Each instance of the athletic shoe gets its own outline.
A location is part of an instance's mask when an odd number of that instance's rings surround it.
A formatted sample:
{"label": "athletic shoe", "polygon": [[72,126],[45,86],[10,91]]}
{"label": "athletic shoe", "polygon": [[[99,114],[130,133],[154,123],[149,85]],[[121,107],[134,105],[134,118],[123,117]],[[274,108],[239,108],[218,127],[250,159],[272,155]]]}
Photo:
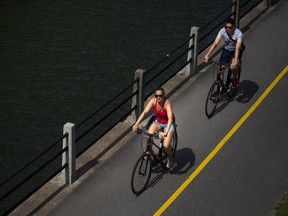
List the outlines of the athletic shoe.
{"label": "athletic shoe", "polygon": [[173,159],[167,159],[166,167],[167,169],[171,169],[174,163]]}

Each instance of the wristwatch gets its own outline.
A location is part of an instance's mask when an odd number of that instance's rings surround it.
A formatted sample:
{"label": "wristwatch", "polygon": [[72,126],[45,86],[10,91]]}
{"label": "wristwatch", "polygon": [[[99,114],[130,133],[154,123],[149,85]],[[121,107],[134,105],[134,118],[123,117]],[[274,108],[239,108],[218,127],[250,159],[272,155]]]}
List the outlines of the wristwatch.
{"label": "wristwatch", "polygon": [[166,136],[168,135],[166,131],[164,134],[164,137],[168,137]]}

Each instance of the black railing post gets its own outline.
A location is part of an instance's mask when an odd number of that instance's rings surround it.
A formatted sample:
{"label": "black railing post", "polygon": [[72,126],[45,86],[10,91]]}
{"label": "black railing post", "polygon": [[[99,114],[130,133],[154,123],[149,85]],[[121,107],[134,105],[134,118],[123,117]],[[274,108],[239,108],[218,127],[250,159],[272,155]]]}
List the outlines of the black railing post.
{"label": "black railing post", "polygon": [[61,176],[62,183],[67,185],[68,184],[72,184],[76,179],[76,168],[75,163],[76,165],[75,159],[76,161],[75,150],[75,124],[71,123],[66,123],[63,128],[63,134],[69,133],[68,134],[68,136],[64,139],[63,140],[63,149],[67,147],[68,147],[68,150],[63,153],[62,158],[62,166],[65,166],[63,165],[68,164],[64,170],[62,171]]}

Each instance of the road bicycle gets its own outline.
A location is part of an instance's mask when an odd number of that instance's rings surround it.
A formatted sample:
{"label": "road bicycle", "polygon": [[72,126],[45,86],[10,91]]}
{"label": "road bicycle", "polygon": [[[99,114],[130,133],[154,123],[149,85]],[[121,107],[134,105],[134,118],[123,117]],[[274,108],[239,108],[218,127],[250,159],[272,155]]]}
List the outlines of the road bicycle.
{"label": "road bicycle", "polygon": [[[208,61],[214,65],[213,76],[214,81],[212,85],[209,90],[206,100],[205,107],[205,113],[208,118],[210,118],[215,114],[216,108],[218,104],[224,97],[226,94],[229,98],[233,98],[237,90],[238,86],[237,84],[237,87],[233,87],[231,81],[233,77],[232,71],[230,69],[231,60],[228,65],[222,65],[212,60]],[[224,86],[222,81],[220,77],[220,69],[224,69],[224,74],[226,73],[227,74],[226,79],[226,90],[224,90],[223,86]],[[241,60],[239,61],[237,78],[239,84],[241,72],[241,65],[242,61]]]}
{"label": "road bicycle", "polygon": [[[154,133],[156,134],[151,134],[141,129],[138,129],[137,134],[144,134],[141,144],[142,148],[144,151],[135,164],[133,170],[131,180],[131,188],[134,194],[138,195],[142,193],[146,188],[150,179],[153,167],[156,167],[157,164],[164,168],[164,169],[168,169],[166,166],[167,159],[167,155],[163,148],[163,138],[159,137],[159,132]],[[174,160],[175,155],[177,147],[177,143],[178,141],[176,127],[170,145],[171,150],[173,159]],[[154,152],[153,147],[157,147],[156,148]]]}

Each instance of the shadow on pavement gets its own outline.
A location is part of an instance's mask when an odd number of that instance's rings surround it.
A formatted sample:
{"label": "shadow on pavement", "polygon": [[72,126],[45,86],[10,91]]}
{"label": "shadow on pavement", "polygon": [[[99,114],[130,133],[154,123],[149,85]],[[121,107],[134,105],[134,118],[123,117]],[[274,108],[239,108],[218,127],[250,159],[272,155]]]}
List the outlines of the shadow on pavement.
{"label": "shadow on pavement", "polygon": [[196,159],[194,152],[189,148],[185,148],[178,150],[176,153],[175,164],[173,168],[173,169],[170,170],[170,174],[176,174],[181,175],[186,173],[193,167],[195,162],[195,157]]}
{"label": "shadow on pavement", "polygon": [[195,157],[196,159],[194,152],[189,148],[184,148],[176,151],[176,156],[174,165],[172,169],[168,171],[164,169],[159,165],[158,164],[155,168],[154,166],[152,173],[156,174],[150,181],[147,188],[152,187],[158,183],[163,177],[166,173],[175,174],[181,175],[186,173],[193,167],[195,162]]}
{"label": "shadow on pavement", "polygon": [[259,90],[259,87],[255,82],[247,80],[243,80],[239,85],[235,96],[233,98],[229,98],[227,95],[223,95],[221,101],[215,111],[213,115],[213,116],[209,117],[211,118],[226,108],[229,104],[230,103],[234,101],[237,101],[241,103],[246,103],[250,102],[250,101],[258,90]]}
{"label": "shadow on pavement", "polygon": [[258,90],[259,90],[259,87],[255,82],[247,80],[242,80],[244,81],[240,82],[238,89],[237,94],[234,98],[234,100],[238,100],[237,101],[242,103],[246,103],[250,102],[250,101]]}

